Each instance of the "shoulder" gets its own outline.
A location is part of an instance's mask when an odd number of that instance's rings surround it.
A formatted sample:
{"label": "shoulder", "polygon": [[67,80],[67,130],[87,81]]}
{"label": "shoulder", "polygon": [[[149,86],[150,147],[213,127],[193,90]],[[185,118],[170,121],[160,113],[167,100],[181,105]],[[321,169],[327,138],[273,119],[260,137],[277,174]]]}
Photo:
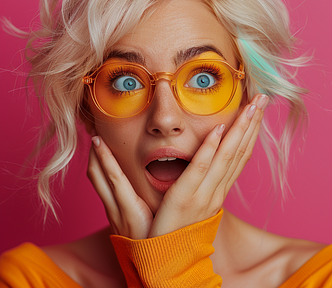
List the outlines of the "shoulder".
{"label": "shoulder", "polygon": [[[16,248],[9,250],[3,253],[0,258],[0,284],[5,283],[9,286],[15,287],[19,287],[24,281],[24,271],[28,266],[23,262],[26,262],[24,256],[26,253],[33,245],[29,243],[26,243],[21,245]],[[23,267],[23,272],[22,270]]]}
{"label": "shoulder", "polygon": [[65,244],[42,247],[38,247],[30,243],[26,243],[19,246],[2,254],[0,258],[0,284],[5,283],[9,287],[45,287],[42,285],[49,285],[46,287],[96,287],[100,288],[107,287],[126,287],[126,282],[109,238],[110,232],[107,228],[80,240]]}
{"label": "shoulder", "polygon": [[31,243],[24,243],[16,247],[3,253],[0,258],[0,273],[2,274],[10,272],[20,271],[24,271],[29,269],[29,267],[39,265],[39,263],[45,263],[47,260],[47,258],[40,248]]}
{"label": "shoulder", "polygon": [[70,277],[61,271],[41,249],[33,244],[29,243],[25,243],[2,254],[0,258],[0,283],[6,285],[6,287],[39,287],[42,285],[49,285],[49,287],[64,287],[70,285],[70,287],[79,287]]}
{"label": "shoulder", "polygon": [[110,233],[109,229],[104,229],[79,240],[65,244],[43,247],[41,248],[56,264],[60,269],[66,273],[79,284],[85,287],[109,287],[110,283],[115,287],[126,287],[121,284],[126,282],[121,269],[118,263],[112,244],[109,237]]}
{"label": "shoulder", "polygon": [[[228,212],[227,217],[224,224],[225,230],[230,231],[229,227],[231,227],[233,233],[228,233],[226,241],[223,242],[227,243],[227,247],[223,250],[222,257],[227,256],[227,262],[223,266],[221,271],[229,270],[230,276],[233,280],[235,275],[242,285],[248,278],[252,279],[251,282],[255,284],[249,287],[278,287],[293,275],[303,273],[302,267],[308,263],[312,265],[311,259],[318,255],[322,255],[332,264],[332,250],[325,247],[332,247],[327,245],[304,240],[294,239],[273,234],[253,226],[243,221]],[[319,261],[314,262],[316,266],[323,262],[319,256]],[[221,231],[223,235],[226,235],[225,231]],[[293,288],[298,286],[284,286]],[[224,279],[226,284],[227,279],[225,275]],[[230,268],[229,262],[232,264]],[[332,271],[332,266],[330,272]]]}
{"label": "shoulder", "polygon": [[[313,257],[323,250],[327,245],[319,243],[304,240],[296,239],[285,238],[285,245],[282,246],[280,250],[279,257],[284,260],[285,264],[285,271],[289,271],[289,274],[292,274],[300,268],[306,263]],[[331,261],[332,259],[332,255],[330,255]]]}
{"label": "shoulder", "polygon": [[[318,253],[328,246],[329,245],[314,242],[305,240],[288,238],[282,237],[285,238],[285,245],[283,245],[281,250],[283,255],[287,255],[289,259],[289,263],[291,263],[296,266],[306,263],[307,261],[313,257]],[[329,256],[332,258],[332,255]]]}
{"label": "shoulder", "polygon": [[[267,265],[261,270],[265,272],[263,279],[270,279],[272,283],[278,287],[300,287],[301,281],[307,279],[312,279],[310,281],[313,286],[314,280],[318,280],[313,275],[325,265],[326,260],[331,264],[327,271],[330,275],[332,271],[332,250],[327,248],[332,246],[327,246],[327,245],[310,241],[298,239],[294,239],[268,233],[271,235],[266,236],[272,243],[270,252],[262,263]],[[292,283],[291,284],[290,279],[296,279],[296,282]],[[320,256],[324,255],[323,258]]]}
{"label": "shoulder", "polygon": [[285,274],[287,281],[283,282],[282,288],[294,287],[298,287],[304,283],[309,283],[315,287],[327,287],[323,284],[332,274],[332,245],[328,245],[302,240],[290,239],[289,244],[284,247],[283,255],[281,256],[284,260],[285,264],[283,268],[284,276]]}
{"label": "shoulder", "polygon": [[7,251],[2,254],[0,258],[0,272],[2,272],[13,269],[26,266],[26,264],[32,264],[41,256],[39,255],[41,251],[34,245],[30,243],[24,243],[17,247]]}

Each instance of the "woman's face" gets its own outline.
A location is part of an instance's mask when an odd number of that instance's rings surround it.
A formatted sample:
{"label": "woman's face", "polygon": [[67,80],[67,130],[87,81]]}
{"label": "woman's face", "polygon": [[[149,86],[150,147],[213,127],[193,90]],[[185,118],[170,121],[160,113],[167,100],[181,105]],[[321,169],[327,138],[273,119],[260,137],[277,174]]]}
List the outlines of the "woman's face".
{"label": "woman's face", "polygon": [[[173,95],[168,81],[161,80],[157,82],[154,98],[149,107],[137,115],[129,118],[112,118],[102,114],[90,100],[91,111],[95,118],[95,127],[96,131],[108,145],[136,192],[148,205],[154,214],[157,210],[165,192],[179,176],[200,146],[208,133],[218,124],[225,124],[227,131],[239,113],[243,105],[241,87],[237,92],[229,106],[220,112],[211,116],[205,116],[193,115],[179,107]],[[154,13],[113,46],[113,50],[123,54],[117,53],[117,60],[124,61],[139,59],[150,72],[155,73],[160,71],[175,72],[182,63],[192,59],[205,58],[223,58],[232,66],[238,70],[238,64],[236,60],[228,33],[217,20],[214,15],[204,4],[197,0],[175,0],[162,2]],[[156,160],[165,157],[179,158],[187,160],[160,161]],[[211,47],[220,52],[211,51]]]}

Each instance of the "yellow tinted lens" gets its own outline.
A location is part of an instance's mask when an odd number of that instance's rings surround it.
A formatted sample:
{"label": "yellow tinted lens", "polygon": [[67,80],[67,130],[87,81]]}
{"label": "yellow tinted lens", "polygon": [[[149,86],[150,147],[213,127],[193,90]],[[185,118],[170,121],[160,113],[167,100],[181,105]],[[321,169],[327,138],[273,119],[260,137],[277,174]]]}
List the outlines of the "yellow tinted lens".
{"label": "yellow tinted lens", "polygon": [[176,88],[178,97],[183,106],[190,112],[201,115],[206,115],[213,114],[222,110],[229,104],[235,86],[233,76],[229,69],[225,65],[220,62],[212,60],[207,60],[203,61],[196,61],[190,62],[182,68],[177,77]]}
{"label": "yellow tinted lens", "polygon": [[134,116],[145,108],[148,102],[150,90],[150,82],[149,77],[144,70],[133,65],[128,64],[122,65],[110,63],[103,66],[96,78],[94,88],[94,93],[97,104],[103,111],[113,116],[122,118],[127,117]]}

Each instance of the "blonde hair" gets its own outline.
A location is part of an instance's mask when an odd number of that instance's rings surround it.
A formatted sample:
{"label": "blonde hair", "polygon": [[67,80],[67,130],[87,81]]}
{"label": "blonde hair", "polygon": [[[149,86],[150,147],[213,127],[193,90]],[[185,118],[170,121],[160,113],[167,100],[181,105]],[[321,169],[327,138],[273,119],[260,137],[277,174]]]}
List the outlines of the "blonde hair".
{"label": "blonde hair", "polygon": [[[113,44],[138,24],[144,17],[148,17],[154,11],[149,8],[159,1],[155,0],[91,0],[87,1],[67,0],[42,0],[40,10],[41,28],[28,34],[27,57],[32,66],[29,76],[33,79],[35,90],[40,100],[42,110],[49,120],[46,130],[46,139],[39,143],[38,150],[55,136],[57,140],[57,149],[45,168],[38,174],[38,192],[47,215],[49,208],[56,217],[50,185],[52,178],[59,173],[64,177],[67,167],[75,152],[78,140],[76,122],[85,112],[82,104],[87,92],[82,83],[82,77],[103,63],[111,51]],[[245,86],[249,100],[257,93],[261,91],[273,98],[276,94],[288,100],[290,111],[285,129],[279,141],[274,137],[266,122],[263,123],[260,136],[274,175],[275,163],[278,163],[278,170],[282,192],[287,182],[285,176],[290,142],[293,136],[295,128],[305,109],[300,95],[307,91],[289,82],[295,79],[296,73],[290,73],[288,67],[298,67],[304,65],[307,58],[291,58],[294,39],[289,30],[289,19],[287,9],[280,0],[202,0],[214,13],[236,42],[243,60],[247,76]],[[274,158],[273,145],[278,153],[278,162]],[[14,32],[13,28],[7,21],[7,28]]]}

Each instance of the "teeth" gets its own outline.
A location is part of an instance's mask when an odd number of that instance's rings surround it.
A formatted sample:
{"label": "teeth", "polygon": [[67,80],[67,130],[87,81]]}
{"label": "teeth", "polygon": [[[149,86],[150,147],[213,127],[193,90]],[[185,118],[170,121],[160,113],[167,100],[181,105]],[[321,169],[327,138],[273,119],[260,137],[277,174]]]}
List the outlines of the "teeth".
{"label": "teeth", "polygon": [[173,161],[177,159],[178,158],[172,157],[163,157],[156,160],[163,162],[164,161]]}

